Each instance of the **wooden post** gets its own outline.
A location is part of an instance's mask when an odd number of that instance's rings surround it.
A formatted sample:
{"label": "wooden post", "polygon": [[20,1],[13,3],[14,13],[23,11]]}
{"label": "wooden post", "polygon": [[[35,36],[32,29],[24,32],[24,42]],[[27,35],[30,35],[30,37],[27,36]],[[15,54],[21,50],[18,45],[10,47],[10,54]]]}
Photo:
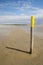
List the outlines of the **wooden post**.
{"label": "wooden post", "polygon": [[30,32],[30,54],[34,53],[33,52],[33,48],[34,38],[34,16],[31,16],[31,21]]}

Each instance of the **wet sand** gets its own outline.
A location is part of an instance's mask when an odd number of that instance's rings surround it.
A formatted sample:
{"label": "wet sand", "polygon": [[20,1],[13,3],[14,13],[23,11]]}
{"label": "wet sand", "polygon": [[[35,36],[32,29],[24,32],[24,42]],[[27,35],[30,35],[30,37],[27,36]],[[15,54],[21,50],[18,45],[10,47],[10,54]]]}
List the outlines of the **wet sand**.
{"label": "wet sand", "polygon": [[43,39],[39,39],[41,38],[35,36],[34,39],[34,47],[33,54],[28,53],[30,52],[30,37],[29,33],[23,30],[20,30],[15,28],[11,28],[9,34],[10,35],[4,36],[0,34],[0,65],[43,65]]}

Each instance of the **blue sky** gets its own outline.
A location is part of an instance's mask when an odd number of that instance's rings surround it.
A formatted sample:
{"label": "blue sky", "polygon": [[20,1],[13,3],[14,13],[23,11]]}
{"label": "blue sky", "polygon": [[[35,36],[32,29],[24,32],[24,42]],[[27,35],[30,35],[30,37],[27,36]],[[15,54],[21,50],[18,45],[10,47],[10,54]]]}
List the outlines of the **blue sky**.
{"label": "blue sky", "polygon": [[39,20],[43,21],[43,0],[0,0],[0,23],[28,23],[30,20],[30,18],[33,14],[34,16],[36,21],[41,21]]}

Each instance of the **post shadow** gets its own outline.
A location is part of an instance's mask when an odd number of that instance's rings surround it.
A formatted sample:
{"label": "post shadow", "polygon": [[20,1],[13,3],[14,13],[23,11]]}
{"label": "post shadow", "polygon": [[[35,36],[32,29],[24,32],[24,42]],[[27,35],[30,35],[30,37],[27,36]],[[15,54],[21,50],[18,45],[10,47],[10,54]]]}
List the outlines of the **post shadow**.
{"label": "post shadow", "polygon": [[21,52],[30,54],[30,52],[18,49],[10,47],[5,47],[8,49],[15,50]]}

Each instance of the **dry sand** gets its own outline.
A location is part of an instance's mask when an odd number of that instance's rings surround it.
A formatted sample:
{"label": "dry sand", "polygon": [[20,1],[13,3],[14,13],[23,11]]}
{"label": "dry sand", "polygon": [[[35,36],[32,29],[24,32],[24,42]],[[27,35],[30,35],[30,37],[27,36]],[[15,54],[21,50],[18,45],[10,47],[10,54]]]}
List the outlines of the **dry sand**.
{"label": "dry sand", "polygon": [[29,54],[30,48],[29,50],[30,46],[30,37],[28,32],[21,30],[15,29],[11,29],[10,34],[7,36],[1,36],[0,39],[0,65],[43,65],[43,39],[41,39],[35,36],[34,43],[34,47],[33,54]]}

